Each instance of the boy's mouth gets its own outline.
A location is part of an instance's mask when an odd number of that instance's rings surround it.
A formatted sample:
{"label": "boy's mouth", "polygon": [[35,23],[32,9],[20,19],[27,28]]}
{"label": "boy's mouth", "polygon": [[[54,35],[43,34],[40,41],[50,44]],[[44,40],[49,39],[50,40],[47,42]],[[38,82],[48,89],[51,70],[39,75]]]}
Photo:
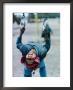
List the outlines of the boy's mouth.
{"label": "boy's mouth", "polygon": [[27,58],[26,61],[28,64],[33,64],[34,60],[31,58]]}

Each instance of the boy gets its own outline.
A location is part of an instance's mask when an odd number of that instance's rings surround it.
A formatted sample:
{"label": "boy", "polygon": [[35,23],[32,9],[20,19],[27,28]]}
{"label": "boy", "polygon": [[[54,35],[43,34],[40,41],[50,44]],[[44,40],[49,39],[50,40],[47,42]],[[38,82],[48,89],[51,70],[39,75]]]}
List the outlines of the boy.
{"label": "boy", "polygon": [[32,77],[32,72],[38,68],[39,68],[39,72],[41,77],[46,77],[47,76],[46,71],[44,60],[44,59],[46,56],[46,55],[50,48],[50,36],[51,30],[49,26],[47,25],[49,24],[46,24],[42,33],[42,37],[44,38],[44,42],[45,42],[43,46],[41,43],[31,42],[27,43],[29,44],[24,44],[21,42],[23,33],[24,33],[25,29],[25,24],[24,27],[20,30],[20,34],[18,38],[17,37],[17,42],[16,43],[17,47],[21,52],[23,57],[21,59],[21,64],[22,62],[25,66],[24,71],[24,77]]}

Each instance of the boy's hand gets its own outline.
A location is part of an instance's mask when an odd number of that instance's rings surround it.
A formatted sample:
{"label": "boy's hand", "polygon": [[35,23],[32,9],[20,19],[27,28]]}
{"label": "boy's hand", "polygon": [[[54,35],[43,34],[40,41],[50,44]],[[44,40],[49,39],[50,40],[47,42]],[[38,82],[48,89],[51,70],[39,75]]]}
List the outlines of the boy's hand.
{"label": "boy's hand", "polygon": [[25,29],[25,27],[23,27],[22,29],[21,27],[20,34],[22,35],[24,33]]}

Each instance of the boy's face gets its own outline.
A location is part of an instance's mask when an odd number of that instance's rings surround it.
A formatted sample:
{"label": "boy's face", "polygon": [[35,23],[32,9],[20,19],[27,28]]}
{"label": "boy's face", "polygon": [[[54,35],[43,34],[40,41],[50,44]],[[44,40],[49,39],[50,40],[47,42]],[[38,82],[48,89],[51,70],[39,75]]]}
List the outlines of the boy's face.
{"label": "boy's face", "polygon": [[35,51],[36,53],[35,49],[31,49],[27,55],[26,54],[26,59],[32,59],[36,57],[36,55]]}

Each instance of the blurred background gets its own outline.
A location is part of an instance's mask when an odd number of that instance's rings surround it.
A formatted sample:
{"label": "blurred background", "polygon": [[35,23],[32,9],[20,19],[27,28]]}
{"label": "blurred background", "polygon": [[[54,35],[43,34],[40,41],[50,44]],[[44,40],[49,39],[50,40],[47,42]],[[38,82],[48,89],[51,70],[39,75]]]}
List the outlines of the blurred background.
{"label": "blurred background", "polygon": [[[42,39],[41,35],[43,28],[44,21],[46,21],[52,30],[53,34],[51,36],[51,47],[47,54],[46,58],[45,56],[45,61],[47,73],[48,78],[49,77],[59,77],[60,75],[60,13],[24,13],[16,12],[12,14],[13,18],[13,29],[12,27],[13,32],[12,37],[13,35],[13,57],[12,64],[13,68],[12,66],[13,76],[16,77],[23,77],[24,69],[24,64],[23,66],[20,62],[21,56],[22,56],[20,51],[16,48],[16,43],[17,37],[18,37],[20,32],[20,28],[23,27],[24,23],[25,24],[25,28],[26,28],[24,35],[23,33],[22,41],[24,44],[28,43],[30,41],[34,41],[39,43],[43,41],[43,37]],[[40,76],[39,74],[39,70],[37,69],[35,73],[36,74],[32,76],[34,77],[38,77]]]}

